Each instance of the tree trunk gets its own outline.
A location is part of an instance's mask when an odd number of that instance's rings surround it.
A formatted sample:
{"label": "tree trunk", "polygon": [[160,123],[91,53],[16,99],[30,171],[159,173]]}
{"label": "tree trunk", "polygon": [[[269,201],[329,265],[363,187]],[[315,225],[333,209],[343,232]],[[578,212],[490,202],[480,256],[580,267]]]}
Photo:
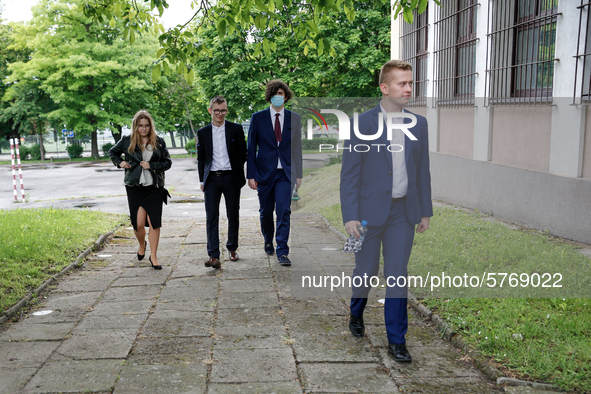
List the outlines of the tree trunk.
{"label": "tree trunk", "polygon": [[38,135],[39,144],[40,148],[40,152],[41,160],[45,161],[45,152],[44,147],[43,136],[41,133],[39,134]]}
{"label": "tree trunk", "polygon": [[116,132],[112,131],[112,134],[115,141],[115,144],[121,139],[122,135],[122,130],[123,126],[119,125],[115,125],[116,129],[117,127],[118,132]]}
{"label": "tree trunk", "polygon": [[169,132],[171,139],[171,146],[172,148],[176,148],[176,144],[174,136],[174,132],[173,131],[169,131]]}
{"label": "tree trunk", "polygon": [[184,103],[186,108],[186,112],[188,117],[189,124],[194,137],[195,141],[197,141],[197,137],[191,120],[191,115],[184,95],[182,95]]}
{"label": "tree trunk", "polygon": [[98,146],[97,132],[96,130],[91,133],[91,157],[94,157],[99,155]]}

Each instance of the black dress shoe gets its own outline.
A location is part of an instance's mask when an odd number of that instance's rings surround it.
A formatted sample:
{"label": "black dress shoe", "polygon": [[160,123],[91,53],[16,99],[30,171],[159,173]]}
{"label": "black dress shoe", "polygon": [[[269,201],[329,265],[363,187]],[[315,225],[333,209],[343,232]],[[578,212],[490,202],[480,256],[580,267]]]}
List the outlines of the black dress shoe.
{"label": "black dress shoe", "polygon": [[363,318],[363,316],[362,316],[358,318],[354,316],[351,313],[350,317],[349,328],[354,337],[363,337],[364,335],[365,328]]}
{"label": "black dress shoe", "polygon": [[151,256],[150,255],[149,260],[151,264],[153,269],[154,268],[156,270],[161,270],[162,268],[162,266],[160,265],[154,265],[151,260]]}
{"label": "black dress shoe", "polygon": [[411,356],[406,347],[406,343],[397,344],[389,343],[388,352],[394,359],[395,361],[400,362],[411,362],[412,360]]}
{"label": "black dress shoe", "polygon": [[283,266],[291,266],[291,262],[287,255],[281,255],[283,256],[278,256],[278,260],[280,265]]}
{"label": "black dress shoe", "polygon": [[271,243],[267,244],[265,244],[264,251],[265,249],[266,254],[270,256],[274,254],[274,251],[273,244]]}
{"label": "black dress shoe", "polygon": [[[144,259],[145,255],[145,253],[141,255],[140,255],[138,250],[137,257],[138,261],[140,261]],[[145,250],[147,247],[147,241],[145,241]]]}

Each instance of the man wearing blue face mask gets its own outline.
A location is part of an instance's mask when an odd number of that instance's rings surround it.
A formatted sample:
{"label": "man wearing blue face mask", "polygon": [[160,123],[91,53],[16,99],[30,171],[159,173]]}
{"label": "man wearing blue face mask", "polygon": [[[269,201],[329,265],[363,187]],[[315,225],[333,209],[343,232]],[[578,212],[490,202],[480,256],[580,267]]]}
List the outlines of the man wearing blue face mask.
{"label": "man wearing blue face mask", "polygon": [[[270,108],[253,114],[251,119],[248,136],[247,175],[249,187],[258,191],[261,231],[264,238],[264,251],[271,256],[275,250],[273,243],[274,235],[276,240],[276,252],[279,263],[283,266],[290,266],[288,241],[289,237],[291,208],[290,208],[293,185],[298,189],[301,183],[302,171],[301,121],[300,115],[284,108],[285,103],[292,97],[292,93],[288,86],[281,80],[272,80],[266,85],[265,100],[271,104]],[[274,210],[277,217],[277,222],[275,227],[273,216]]]}

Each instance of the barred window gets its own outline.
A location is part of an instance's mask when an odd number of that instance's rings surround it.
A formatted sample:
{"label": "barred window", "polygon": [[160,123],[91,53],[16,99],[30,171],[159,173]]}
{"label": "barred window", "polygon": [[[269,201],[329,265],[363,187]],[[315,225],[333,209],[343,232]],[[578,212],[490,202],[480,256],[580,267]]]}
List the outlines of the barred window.
{"label": "barred window", "polygon": [[[573,104],[587,104],[591,103],[591,26],[590,22],[591,6],[591,1],[585,0],[581,0],[580,5],[576,8],[580,9],[579,30],[577,49],[575,75],[575,86]],[[584,52],[580,54],[581,43],[582,39]],[[581,77],[579,79],[579,68],[582,68]]]}
{"label": "barred window", "polygon": [[475,80],[475,45],[477,40],[476,35],[476,6],[480,4],[472,0],[458,0],[458,1],[446,3],[443,8],[437,7],[437,21],[435,25],[435,48],[434,88],[436,93],[438,106],[469,106],[474,104]]}
{"label": "barred window", "polygon": [[492,22],[489,26],[488,42],[490,61],[486,63],[489,65],[488,95],[490,104],[510,104],[514,103],[535,104],[551,103],[552,99],[553,75],[554,71],[556,23],[558,0],[494,0],[489,3]]}
{"label": "barred window", "polygon": [[[400,37],[402,50],[402,60],[409,62],[412,65],[414,73],[414,79],[413,96],[407,106],[426,106],[426,98],[427,94],[426,89],[427,82],[428,42],[428,18],[429,6],[426,11],[415,17],[412,24],[401,22],[401,33]],[[403,18],[401,13],[398,18]]]}

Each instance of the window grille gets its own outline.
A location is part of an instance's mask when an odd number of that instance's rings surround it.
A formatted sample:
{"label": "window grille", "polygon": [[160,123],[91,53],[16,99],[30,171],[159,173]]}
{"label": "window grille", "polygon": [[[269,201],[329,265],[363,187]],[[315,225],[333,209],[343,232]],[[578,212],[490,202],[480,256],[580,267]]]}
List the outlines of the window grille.
{"label": "window grille", "polygon": [[[591,1],[581,0],[580,5],[577,7],[580,11],[578,40],[577,45],[577,50],[575,72],[574,93],[573,104],[587,104],[591,103],[591,28],[590,20],[591,8]],[[581,40],[584,40],[583,47],[584,53],[580,53],[581,45]],[[578,78],[579,74],[579,67],[582,67],[582,75],[580,79]]]}
{"label": "window grille", "polygon": [[488,103],[492,105],[515,104],[550,104],[552,100],[553,77],[555,57],[555,42],[557,10],[558,0],[490,0],[489,6],[488,45],[487,57],[488,90]]}
{"label": "window grille", "polygon": [[[426,11],[419,15],[415,15],[413,23],[409,24],[403,21],[401,23],[401,33],[400,37],[402,50],[402,60],[409,62],[413,68],[414,77],[413,94],[408,106],[415,107],[426,106],[426,100],[427,94],[426,87],[427,83],[428,43],[428,18],[429,6]],[[402,18],[402,13],[397,17]]]}
{"label": "window grille", "polygon": [[477,41],[476,32],[476,8],[479,4],[472,0],[458,0],[458,1],[446,3],[444,7],[436,7],[435,40],[436,48],[434,52],[435,59],[434,76],[434,95],[438,106],[474,106],[475,80],[476,71],[475,67],[476,57],[475,46]]}

